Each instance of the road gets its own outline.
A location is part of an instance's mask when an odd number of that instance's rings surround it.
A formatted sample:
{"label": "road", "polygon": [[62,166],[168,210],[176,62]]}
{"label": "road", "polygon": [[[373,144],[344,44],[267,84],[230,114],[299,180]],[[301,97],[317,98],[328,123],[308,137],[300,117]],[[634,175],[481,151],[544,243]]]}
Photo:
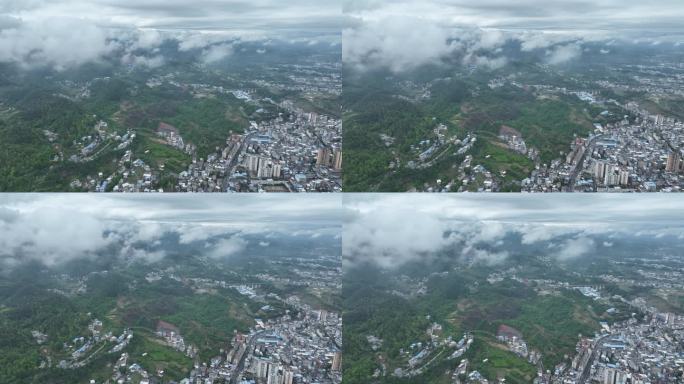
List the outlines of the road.
{"label": "road", "polygon": [[571,173],[568,185],[565,188],[565,192],[573,192],[574,188],[577,178],[582,171],[584,167],[584,162],[588,153],[590,153],[593,151],[593,147],[596,141],[606,135],[598,135],[589,139],[584,153],[579,160],[571,172]]}
{"label": "road", "polygon": [[590,372],[591,372],[591,368],[596,357],[598,351],[600,350],[599,346],[602,345],[604,340],[612,336],[610,334],[600,338],[594,343],[591,357],[589,358],[579,379],[577,383],[580,384],[585,384],[589,378]]}
{"label": "road", "polygon": [[243,371],[247,356],[251,353],[258,337],[267,332],[268,331],[263,331],[257,332],[250,337],[247,343],[247,346],[244,353],[241,358],[232,374],[230,379],[229,384],[237,384],[238,379],[241,375]]}

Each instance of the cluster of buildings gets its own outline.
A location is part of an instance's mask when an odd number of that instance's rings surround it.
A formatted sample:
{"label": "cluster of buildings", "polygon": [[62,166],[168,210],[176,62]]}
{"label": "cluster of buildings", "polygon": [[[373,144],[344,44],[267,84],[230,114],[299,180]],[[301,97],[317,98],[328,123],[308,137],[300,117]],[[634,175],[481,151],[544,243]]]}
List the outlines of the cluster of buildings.
{"label": "cluster of buildings", "polygon": [[[246,344],[245,369],[237,373],[241,382],[284,384],[303,383],[340,383],[342,378],[341,371],[342,358],[341,349],[341,317],[336,313],[323,310],[312,310],[309,306],[299,303],[295,309],[298,315],[288,314],[278,319],[258,322],[254,333],[241,344],[234,346],[240,350]],[[290,300],[292,304],[299,300]]]}
{"label": "cluster of buildings", "polygon": [[[441,356],[449,360],[460,358],[466,353],[474,341],[474,336],[469,333],[465,333],[459,340],[455,340],[451,335],[448,336],[444,335],[442,325],[434,322],[426,329],[426,334],[428,338],[427,342],[418,341],[411,343],[407,349],[401,348],[398,355],[406,359],[405,366],[395,368],[392,373],[392,377],[405,378],[419,376],[434,362]],[[382,341],[369,334],[366,339],[375,351],[382,343]],[[373,376],[376,377],[386,375],[387,366],[383,362],[381,369],[377,369]],[[425,316],[429,320],[430,316]]]}
{"label": "cluster of buildings", "polygon": [[170,347],[183,353],[188,357],[193,358],[197,355],[198,351],[197,347],[191,344],[187,344],[181,334],[179,329],[174,325],[164,321],[158,320],[156,331],[156,336],[162,339]]}
{"label": "cluster of buildings", "polygon": [[679,191],[684,183],[684,170],[681,165],[682,150],[684,143],[684,123],[676,121],[672,118],[666,118],[661,115],[651,115],[633,102],[626,106],[637,117],[634,123],[620,124],[597,131],[597,137],[590,148],[590,159],[584,167],[584,173],[593,175],[577,182],[577,186],[590,185],[596,190],[624,189],[642,191]]}
{"label": "cluster of buildings", "polygon": [[341,345],[341,317],[337,313],[324,310],[314,310],[310,306],[301,303],[297,297],[291,297],[286,300],[293,310],[282,316],[266,320],[255,319],[256,325],[246,334],[236,332],[229,346],[224,353],[211,359],[208,363],[196,364],[188,377],[179,383],[185,384],[223,382],[234,384],[307,384],[311,383],[332,384],[341,383],[341,366],[342,362]]}
{"label": "cluster of buildings", "polygon": [[681,381],[684,376],[684,349],[681,345],[684,341],[684,316],[667,313],[661,313],[652,308],[644,321],[640,321],[635,318],[608,326],[604,326],[602,332],[591,339],[582,338],[577,346],[577,353],[569,366],[552,375],[540,375],[537,383],[578,383],[627,384],[672,383]]}
{"label": "cluster of buildings", "polygon": [[[184,139],[177,128],[165,122],[160,122],[152,139],[183,152],[192,159],[186,170],[170,173],[163,163],[150,165],[147,153],[134,153],[129,148],[137,135],[132,131],[123,136],[110,132],[106,122],[100,120],[95,127],[96,134],[84,137],[74,143],[79,152],[70,157],[72,162],[87,162],[113,150],[126,151],[119,159],[116,170],[110,174],[106,172],[71,181],[71,188],[90,191],[139,192],[185,191],[198,192],[341,192],[342,148],[342,120],[320,113],[306,111],[293,101],[287,100],[277,103],[270,98],[259,96],[255,88],[229,89],[220,85],[188,84],[178,81],[176,72],[150,78],[146,83],[151,89],[168,84],[201,99],[218,95],[231,95],[257,108],[256,112],[263,120],[252,121],[244,133],[236,134],[226,131],[227,142],[204,156],[199,156],[196,145]],[[290,75],[276,82],[271,79],[252,79],[249,85],[300,92],[300,96],[314,103],[316,98],[341,94],[341,78],[337,64],[311,63],[310,65],[284,66]],[[59,144],[55,143],[55,161],[61,161],[64,156]],[[282,112],[274,117],[264,114],[266,107]],[[48,131],[44,135],[52,142],[56,140],[56,133]]]}
{"label": "cluster of buildings", "polygon": [[534,192],[582,191],[617,192],[639,191],[643,192],[664,191],[680,191],[684,183],[684,170],[681,159],[684,146],[684,123],[658,115],[653,116],[630,103],[627,107],[636,117],[633,122],[626,118],[619,122],[605,125],[595,124],[595,131],[587,138],[576,138],[571,145],[571,149],[564,161],[556,160],[547,167],[538,167],[529,178],[522,181],[523,190]]}
{"label": "cluster of buildings", "polygon": [[250,127],[242,134],[231,134],[226,141],[226,146],[209,155],[206,159],[194,159],[188,170],[179,173],[176,191],[210,192],[214,191],[255,192],[278,192],[341,191],[342,150],[341,143],[341,121],[328,116],[304,111],[288,102],[282,102],[279,107],[287,109],[288,113],[269,121],[259,122],[251,122]]}
{"label": "cluster of buildings", "polygon": [[496,339],[507,346],[508,350],[521,357],[526,359],[531,363],[536,365],[541,361],[542,355],[538,350],[530,349],[525,341],[521,332],[512,327],[503,324],[498,327]]}
{"label": "cluster of buildings", "polygon": [[[573,94],[583,101],[592,105],[616,107],[625,112],[623,116],[613,116],[607,109],[600,114],[610,122],[594,124],[594,130],[587,138],[576,138],[571,144],[571,149],[564,159],[555,160],[550,164],[539,164],[529,177],[521,182],[523,191],[536,192],[582,191],[589,192],[627,192],[680,191],[684,185],[684,167],[682,161],[684,153],[684,123],[672,117],[651,113],[634,101],[622,104],[614,100],[602,100],[596,91],[571,91],[564,88],[537,85],[532,87],[543,93]],[[628,85],[602,81],[595,82],[599,87],[635,91],[647,91],[649,95],[660,97],[681,93],[681,86],[676,78],[659,88],[649,85],[652,80],[659,83],[657,76],[639,78],[642,85]],[[639,69],[654,75],[661,69]]]}
{"label": "cluster of buildings", "polygon": [[186,144],[179,132],[177,128],[167,123],[160,122],[156,131],[156,134],[164,140],[166,144],[173,147],[183,151],[188,154],[194,154],[196,150],[196,146],[191,143]]}
{"label": "cluster of buildings", "polygon": [[524,140],[521,133],[517,130],[511,127],[504,125],[500,127],[498,138],[510,149],[516,152],[526,156],[534,160],[538,155],[538,151],[533,147],[529,147]]}
{"label": "cluster of buildings", "polygon": [[[61,345],[68,358],[60,360],[56,366],[61,369],[74,369],[86,366],[92,359],[102,354],[111,354],[120,352],[129,344],[133,337],[133,333],[131,329],[124,329],[120,335],[116,336],[110,331],[105,332],[103,328],[103,322],[97,319],[93,319],[88,326],[88,336],[76,336],[69,342],[65,342]],[[48,335],[34,329],[31,334],[39,345],[44,343],[48,340]],[[52,367],[52,356],[46,354],[40,365],[41,369]],[[42,351],[46,353],[47,349]]]}

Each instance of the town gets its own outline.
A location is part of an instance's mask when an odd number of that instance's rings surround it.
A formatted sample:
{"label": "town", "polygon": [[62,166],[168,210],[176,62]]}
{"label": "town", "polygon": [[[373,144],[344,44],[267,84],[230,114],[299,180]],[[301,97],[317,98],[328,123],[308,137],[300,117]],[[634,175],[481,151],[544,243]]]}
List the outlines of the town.
{"label": "town", "polygon": [[[154,136],[145,139],[165,146],[187,160],[186,169],[174,169],[163,159],[158,159],[146,148],[142,150],[134,144],[141,140],[140,129],[130,128],[122,135],[108,121],[118,117],[101,117],[93,126],[93,134],[80,138],[73,143],[78,152],[69,157],[57,142],[59,134],[44,129],[44,137],[54,146],[53,164],[67,162],[79,164],[90,163],[112,153],[116,154],[114,172],[100,171],[82,178],[73,179],[70,184],[71,189],[99,192],[340,192],[342,188],[342,119],[303,105],[291,98],[277,102],[260,94],[260,87],[291,93],[297,92],[307,100],[338,97],[341,92],[341,80],[337,73],[339,68],[321,63],[313,63],[309,65],[282,68],[293,75],[281,81],[256,79],[246,83],[244,88],[229,88],[219,85],[183,82],[176,73],[152,76],[144,85],[151,90],[166,87],[189,93],[198,100],[220,97],[232,97],[255,110],[254,114],[265,118],[249,120],[243,130],[239,131],[226,127],[224,141],[207,153],[200,154],[196,143],[184,136],[182,128],[163,120],[155,127]],[[87,90],[95,83],[113,81],[107,77],[86,83],[83,87]],[[133,105],[123,105],[123,110],[131,109]],[[84,98],[90,97],[88,92],[82,93]]]}

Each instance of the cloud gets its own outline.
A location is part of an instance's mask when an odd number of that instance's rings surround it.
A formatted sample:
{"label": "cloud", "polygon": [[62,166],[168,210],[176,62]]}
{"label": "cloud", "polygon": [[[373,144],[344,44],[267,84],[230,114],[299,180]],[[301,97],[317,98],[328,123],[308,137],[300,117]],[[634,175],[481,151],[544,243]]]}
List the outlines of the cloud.
{"label": "cloud", "polygon": [[341,22],[340,3],[336,1],[294,0],[284,3],[277,0],[255,0],[251,1],[235,0],[198,0],[191,2],[179,0],[67,0],[58,2],[42,0],[3,0],[0,4],[0,11],[19,14],[26,18],[35,17],[53,18],[67,15],[92,19],[103,25],[123,25],[139,28],[163,30],[202,30],[209,31],[224,30],[245,35],[258,33],[277,35],[328,34],[334,31],[339,31]]}
{"label": "cloud", "polygon": [[580,237],[572,239],[567,240],[560,246],[560,250],[556,256],[558,260],[565,261],[577,258],[583,256],[587,254],[595,249],[595,243],[592,239],[585,237]]}
{"label": "cloud", "polygon": [[160,261],[164,259],[167,255],[165,251],[161,250],[153,250],[141,249],[130,246],[125,246],[121,251],[121,256],[125,257],[131,260],[137,261],[141,261],[148,264],[152,264]]}
{"label": "cloud", "polygon": [[345,0],[343,4],[344,13],[353,17],[371,20],[394,15],[420,15],[435,22],[448,22],[454,25],[463,25],[519,31],[524,30],[563,32],[572,32],[576,34],[603,34],[610,33],[619,37],[627,35],[652,33],[665,34],[681,33],[683,27],[679,21],[684,17],[684,8],[678,0],[663,0],[647,3],[637,0],[559,0],[551,2],[540,0],[520,0],[515,2],[502,0],[433,0],[415,1],[411,0],[379,1]]}
{"label": "cloud", "polygon": [[463,63],[467,65],[472,65],[492,70],[499,69],[503,67],[508,63],[508,59],[505,57],[498,57],[492,58],[484,56],[468,55],[464,58]]}
{"label": "cloud", "polygon": [[95,253],[110,245],[112,240],[106,233],[108,228],[106,224],[87,214],[61,209],[35,211],[30,215],[25,215],[20,211],[5,207],[4,213],[0,219],[0,260],[6,260],[10,259],[15,261],[38,260],[49,266],[79,258],[94,257]]}
{"label": "cloud", "polygon": [[558,65],[563,64],[580,57],[582,53],[582,47],[576,43],[570,44],[557,46],[547,51],[546,54],[547,58],[546,59],[547,63],[551,65]]}
{"label": "cloud", "polygon": [[208,257],[223,257],[234,253],[247,246],[246,236],[293,236],[292,231],[305,232],[309,237],[315,234],[340,234],[341,197],[333,195],[323,195],[305,198],[272,196],[234,196],[229,199],[208,196],[198,199],[191,195],[176,195],[148,197],[144,195],[127,196],[123,195],[36,194],[32,195],[5,195],[0,200],[0,269],[10,267],[31,260],[37,260],[51,267],[72,260],[103,257],[139,260],[151,263],[161,260],[167,253],[164,243],[177,237],[181,246],[199,242],[207,242],[212,246],[206,250]]}
{"label": "cloud", "polygon": [[222,60],[228,57],[233,54],[234,50],[232,43],[225,43],[223,44],[213,45],[203,50],[201,54],[200,59],[203,63],[208,64],[214,63]]}
{"label": "cloud", "polygon": [[543,31],[524,31],[516,36],[516,38],[520,43],[521,47],[520,48],[522,52],[530,52],[539,49],[545,49],[561,43],[576,42],[579,38],[573,34],[558,33]]}
{"label": "cloud", "polygon": [[200,32],[189,31],[177,34],[177,39],[179,42],[179,50],[183,52],[195,49],[205,48],[211,45],[223,42],[231,38],[227,35],[222,33],[210,33]]}
{"label": "cloud", "polygon": [[519,252],[523,254],[545,252],[554,259],[564,261],[590,254],[600,243],[605,247],[614,245],[609,239],[642,236],[656,237],[660,234],[679,236],[683,231],[680,217],[684,210],[684,202],[670,196],[584,195],[559,196],[555,195],[459,194],[455,195],[370,194],[345,196],[345,207],[347,211],[343,233],[343,256],[346,266],[372,262],[384,268],[398,268],[408,263],[450,259],[454,262],[500,264]]}
{"label": "cloud", "polygon": [[399,72],[413,69],[425,64],[438,62],[454,52],[460,47],[450,40],[451,34],[449,30],[414,17],[399,17],[364,23],[355,28],[348,28],[343,31],[342,53],[344,62],[355,67],[366,68],[371,67],[384,66],[395,72]]}
{"label": "cloud", "polygon": [[[453,25],[415,16],[395,15],[377,20],[358,20],[343,32],[343,64],[359,70],[379,68],[387,68],[396,73],[410,71],[427,64],[441,65],[458,60],[464,65],[480,67],[491,70],[502,68],[511,60],[501,52],[508,42],[519,42],[521,52],[530,52],[537,49],[550,48],[547,61],[557,64],[568,61],[579,47],[578,38],[564,34],[529,31],[522,32],[480,28],[471,26]],[[557,46],[560,42],[568,45]]]}
{"label": "cloud", "polygon": [[198,0],[191,3],[179,0],[68,0],[59,2],[42,0],[2,0],[0,4],[0,61],[18,64],[26,68],[40,66],[53,67],[60,70],[86,63],[101,61],[113,55],[128,64],[155,67],[163,64],[163,57],[140,50],[153,51],[169,40],[179,41],[179,50],[206,49],[201,56],[205,63],[217,61],[229,55],[228,45],[213,47],[209,46],[236,41],[255,41],[271,37],[280,42],[294,38],[323,41],[339,40],[341,25],[340,3],[309,0],[294,0],[285,4],[272,0],[258,0],[247,2],[240,0]]}
{"label": "cloud", "polygon": [[399,0],[390,2],[346,0],[343,5],[348,22],[343,34],[343,62],[356,70],[383,67],[397,73],[412,70],[426,64],[442,64],[454,57],[463,58],[462,63],[466,65],[476,65],[486,69],[498,69],[520,55],[503,56],[518,48],[521,53],[532,53],[538,50],[549,51],[545,61],[552,65],[559,65],[579,57],[586,43],[598,41],[628,41],[637,38],[652,44],[664,41],[679,42],[684,34],[684,28],[680,21],[684,16],[684,7],[675,0],[647,4],[636,0],[621,2],[614,0],[563,0],[552,2],[537,0],[506,1],[496,0],[469,1],[465,0],[431,0],[421,1]]}
{"label": "cloud", "polygon": [[98,61],[107,55],[113,52],[116,47],[108,42],[109,35],[106,31],[89,21],[80,19],[58,18],[49,22],[37,21],[25,21],[14,27],[0,30],[0,61],[20,64],[24,66],[48,65],[61,69],[91,61]]}
{"label": "cloud", "polygon": [[121,60],[123,64],[137,66],[142,66],[150,68],[156,68],[160,67],[165,64],[165,60],[162,55],[158,55],[150,57],[144,56],[137,56],[129,53],[124,55]]}
{"label": "cloud", "polygon": [[509,258],[509,254],[507,251],[499,251],[495,252],[489,251],[482,249],[474,249],[469,256],[474,263],[482,263],[489,266],[498,265],[502,263]]}
{"label": "cloud", "polygon": [[450,241],[444,237],[445,228],[439,218],[422,212],[412,212],[403,208],[392,208],[378,207],[355,217],[351,222],[347,222],[344,227],[342,240],[343,244],[343,254],[352,259],[366,260],[371,259],[381,266],[387,268],[397,266],[411,261],[433,257],[434,253],[445,247]]}
{"label": "cloud", "polygon": [[165,41],[170,38],[160,31],[156,30],[145,29],[141,29],[137,31],[137,35],[134,42],[131,47],[133,50],[138,49],[150,49],[158,47]]}
{"label": "cloud", "polygon": [[220,259],[228,257],[238,253],[242,251],[247,247],[248,243],[247,241],[238,235],[236,235],[229,238],[220,240],[213,245],[210,251],[206,254],[211,258],[216,259]]}
{"label": "cloud", "polygon": [[189,244],[195,242],[208,240],[210,238],[218,235],[225,232],[225,229],[218,227],[211,227],[203,225],[182,225],[175,231],[179,236],[179,244]]}
{"label": "cloud", "polygon": [[131,228],[129,233],[131,242],[139,242],[148,243],[156,240],[160,238],[167,233],[171,231],[169,227],[156,222],[141,222],[137,223],[133,223],[129,228]]}

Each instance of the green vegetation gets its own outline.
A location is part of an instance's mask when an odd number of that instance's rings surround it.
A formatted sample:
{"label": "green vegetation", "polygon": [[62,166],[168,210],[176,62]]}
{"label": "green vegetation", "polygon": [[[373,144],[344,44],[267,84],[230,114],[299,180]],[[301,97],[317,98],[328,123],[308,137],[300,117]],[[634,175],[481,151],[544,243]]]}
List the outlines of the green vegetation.
{"label": "green vegetation", "polygon": [[497,343],[490,338],[483,338],[476,335],[473,343],[465,356],[472,364],[470,369],[479,371],[484,377],[491,379],[505,378],[507,383],[523,384],[532,382],[537,373],[536,368],[524,359],[504,349],[502,345]]}
{"label": "green vegetation", "polygon": [[133,338],[127,349],[131,357],[137,361],[146,371],[155,373],[160,370],[164,370],[164,377],[168,380],[174,380],[178,381],[188,376],[189,373],[192,368],[193,361],[182,353],[162,344],[155,336],[145,334],[145,332],[140,332],[140,334]]}
{"label": "green vegetation", "polygon": [[[525,156],[506,148],[498,137],[502,124],[512,127],[520,132],[527,145],[538,149],[540,162],[547,164],[569,150],[571,141],[577,136],[586,136],[593,128],[592,121],[607,122],[605,117],[595,119],[602,111],[587,111],[588,105],[571,96],[540,98],[530,90],[509,85],[493,89],[486,86],[492,75],[477,74],[429,82],[430,99],[420,98],[420,91],[402,88],[399,84],[407,80],[398,76],[378,79],[379,74],[353,77],[345,85],[343,96],[345,111],[343,117],[345,150],[346,154],[344,179],[346,191],[404,191],[415,187],[422,190],[425,183],[433,186],[438,178],[447,183],[458,176],[457,168],[465,156],[445,156],[426,169],[412,170],[405,167],[408,161],[417,160],[417,153],[409,148],[423,140],[435,140],[433,129],[440,123],[448,126],[448,136],[461,138],[473,133],[479,141],[469,154],[473,156],[473,165],[481,164],[494,175],[501,191],[518,191],[520,180],[528,177],[535,164]],[[387,135],[395,139],[391,145],[386,146],[379,135]],[[398,169],[391,169],[388,164],[398,158],[403,166]],[[478,185],[474,184],[468,187],[477,191]],[[405,76],[409,79],[416,81],[410,74]]]}
{"label": "green vegetation", "polygon": [[[598,320],[610,320],[603,317],[607,306],[597,303],[575,291],[564,290],[551,294],[539,294],[533,286],[508,279],[490,285],[485,278],[495,269],[479,266],[453,268],[437,263],[426,268],[423,264],[409,266],[393,272],[382,272],[369,265],[346,271],[343,289],[344,310],[345,383],[368,382],[369,378],[382,363],[386,363],[388,375],[373,381],[381,383],[427,382],[434,383],[449,382],[445,371],[453,370],[459,362],[444,359],[448,354],[440,355],[423,374],[413,379],[399,379],[390,375],[396,367],[406,367],[407,358],[399,354],[400,349],[406,350],[411,343],[428,341],[425,331],[433,321],[443,326],[443,335],[458,340],[466,332],[471,332],[475,341],[465,356],[472,363],[470,371],[477,370],[490,380],[506,377],[507,382],[528,383],[536,376],[537,367],[508,351],[496,338],[497,328],[503,324],[514,327],[521,332],[530,349],[542,352],[544,369],[549,369],[573,355],[579,334],[591,336],[598,327]],[[507,262],[519,266],[525,265],[526,274],[530,276],[541,273],[547,278],[570,278],[558,268],[543,267],[532,259],[525,260],[515,257]],[[450,270],[449,275],[432,275],[426,282],[427,294],[405,298],[395,292],[407,293],[416,289],[405,281],[406,276],[424,276],[432,270],[439,271]],[[380,348],[374,352],[366,338],[369,334],[384,340]]]}
{"label": "green vegetation", "polygon": [[560,157],[560,153],[567,152],[571,141],[576,136],[585,136],[592,128],[591,120],[574,105],[574,101],[566,100],[547,100],[536,102],[532,105],[526,105],[520,111],[520,117],[508,122],[510,126],[519,130],[527,142],[540,150],[540,157],[542,162],[548,164],[554,159]]}
{"label": "green vegetation", "polygon": [[495,174],[500,175],[505,171],[505,175],[501,176],[502,187],[501,191],[519,191],[519,182],[528,176],[535,166],[530,159],[523,155],[508,149],[491,141],[483,140],[479,140],[474,145],[471,153],[473,157],[472,164],[478,164],[483,165],[486,169]]}

